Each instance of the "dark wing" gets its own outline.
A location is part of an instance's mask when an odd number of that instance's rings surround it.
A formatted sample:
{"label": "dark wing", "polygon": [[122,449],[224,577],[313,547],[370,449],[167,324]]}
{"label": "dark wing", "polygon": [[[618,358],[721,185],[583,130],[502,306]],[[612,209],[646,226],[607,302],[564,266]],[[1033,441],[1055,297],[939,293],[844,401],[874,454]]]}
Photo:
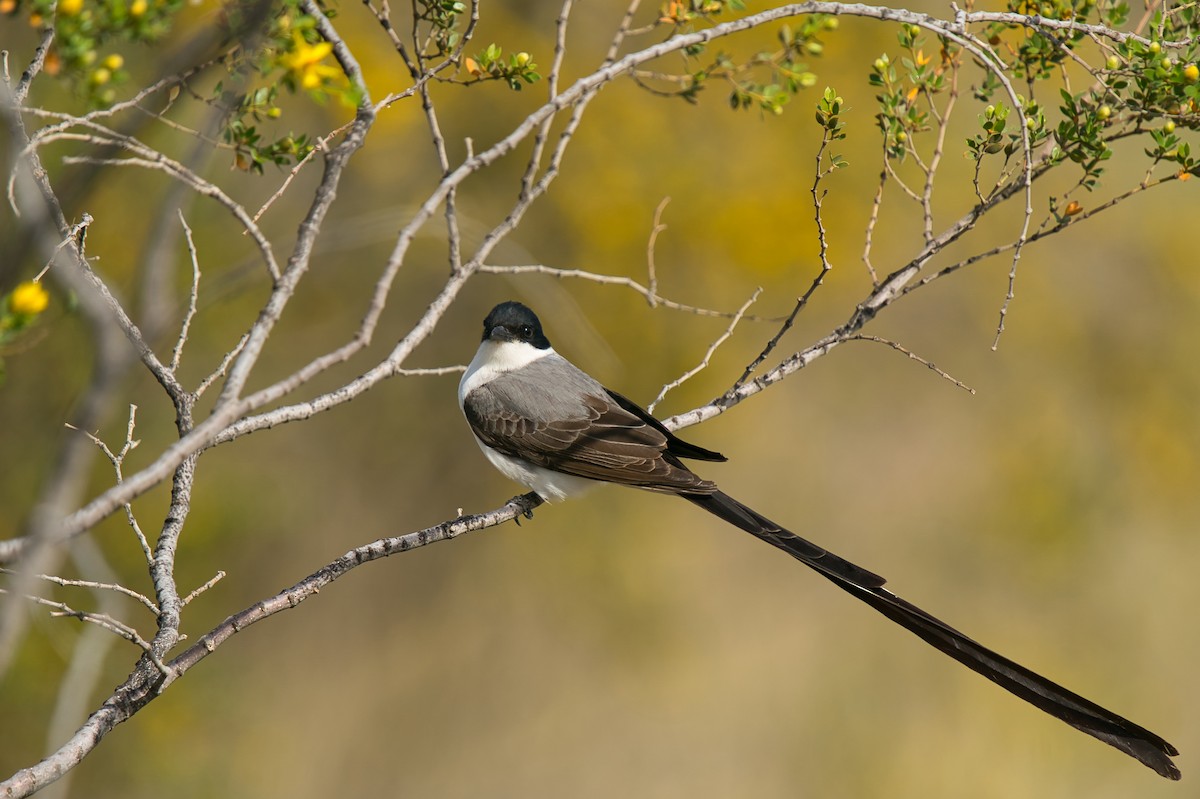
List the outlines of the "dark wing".
{"label": "dark wing", "polygon": [[609,389],[604,389],[607,393],[621,408],[645,422],[665,436],[667,443],[667,451],[678,458],[718,462],[724,462],[728,460],[723,454],[705,449],[678,438],[658,420],[635,403],[618,393]]}
{"label": "dark wing", "polygon": [[571,404],[554,406],[551,414],[540,413],[550,400],[542,396],[536,404],[526,395],[530,383],[508,374],[474,390],[464,399],[464,412],[475,435],[492,449],[535,465],[574,476],[671,493],[683,491],[709,493],[717,487],[688,470],[671,451],[676,447],[714,459],[718,454],[681,442],[661,426],[631,412],[597,383],[585,393],[562,392],[571,398]]}

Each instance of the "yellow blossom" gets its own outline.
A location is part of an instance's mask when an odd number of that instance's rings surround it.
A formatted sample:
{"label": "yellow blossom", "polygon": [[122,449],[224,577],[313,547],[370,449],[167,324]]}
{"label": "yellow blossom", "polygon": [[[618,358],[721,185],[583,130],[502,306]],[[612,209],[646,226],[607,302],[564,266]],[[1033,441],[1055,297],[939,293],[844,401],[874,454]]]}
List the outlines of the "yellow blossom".
{"label": "yellow blossom", "polygon": [[148,7],[148,3],[147,0],[136,0],[129,6],[129,14],[135,18],[143,15],[146,11]]}
{"label": "yellow blossom", "polygon": [[66,16],[75,16],[79,14],[82,9],[83,4],[83,0],[59,0],[56,8],[59,15]]}
{"label": "yellow blossom", "polygon": [[104,67],[114,72],[122,68],[124,61],[123,56],[115,53],[106,57],[103,62]]}
{"label": "yellow blossom", "polygon": [[336,67],[319,63],[333,51],[333,44],[323,41],[313,44],[306,42],[298,30],[293,35],[293,50],[281,58],[281,62],[304,89],[316,89],[328,79],[338,76],[340,72]]}
{"label": "yellow blossom", "polygon": [[25,316],[36,316],[45,310],[49,301],[49,295],[39,282],[27,281],[20,284],[13,290],[8,299],[9,310],[14,314]]}

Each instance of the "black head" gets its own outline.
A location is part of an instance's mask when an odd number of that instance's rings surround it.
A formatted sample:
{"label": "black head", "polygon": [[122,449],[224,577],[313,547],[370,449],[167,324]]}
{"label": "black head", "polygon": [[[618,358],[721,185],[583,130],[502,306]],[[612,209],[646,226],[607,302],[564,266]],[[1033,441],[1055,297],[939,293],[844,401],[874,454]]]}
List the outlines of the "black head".
{"label": "black head", "polygon": [[496,305],[484,320],[482,340],[505,341],[520,341],[528,343],[539,349],[547,349],[551,346],[544,334],[539,320],[532,310],[519,302],[509,301]]}

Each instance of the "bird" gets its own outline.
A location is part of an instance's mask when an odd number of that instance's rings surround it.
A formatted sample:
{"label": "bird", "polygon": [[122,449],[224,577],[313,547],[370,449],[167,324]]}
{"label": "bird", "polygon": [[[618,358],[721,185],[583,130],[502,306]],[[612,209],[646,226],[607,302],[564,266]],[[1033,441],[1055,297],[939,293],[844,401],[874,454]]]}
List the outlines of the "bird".
{"label": "bird", "polygon": [[534,491],[546,502],[557,502],[576,496],[599,484],[616,484],[679,497],[784,552],[942,652],[1043,711],[1137,759],[1163,777],[1178,781],[1182,774],[1172,759],[1179,751],[1160,736],[985,647],[929,613],[884,588],[885,578],[801,537],[721,491],[715,482],[700,477],[682,461],[726,462],[722,454],[684,441],[638,404],[603,385],[554,350],[533,310],[518,302],[508,301],[496,305],[484,319],[481,344],[460,380],[457,399],[482,453],[502,474]]}

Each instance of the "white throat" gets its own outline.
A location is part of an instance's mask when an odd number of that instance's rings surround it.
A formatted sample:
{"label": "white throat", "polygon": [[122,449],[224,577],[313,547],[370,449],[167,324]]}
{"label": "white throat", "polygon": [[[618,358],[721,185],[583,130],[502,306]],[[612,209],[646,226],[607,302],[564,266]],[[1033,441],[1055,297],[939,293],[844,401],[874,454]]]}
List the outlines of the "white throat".
{"label": "white throat", "polygon": [[542,358],[555,354],[554,348],[540,349],[524,341],[500,341],[485,340],[481,344],[474,357],[460,381],[458,396],[460,408],[465,398],[472,390],[489,382],[500,374],[518,370]]}

